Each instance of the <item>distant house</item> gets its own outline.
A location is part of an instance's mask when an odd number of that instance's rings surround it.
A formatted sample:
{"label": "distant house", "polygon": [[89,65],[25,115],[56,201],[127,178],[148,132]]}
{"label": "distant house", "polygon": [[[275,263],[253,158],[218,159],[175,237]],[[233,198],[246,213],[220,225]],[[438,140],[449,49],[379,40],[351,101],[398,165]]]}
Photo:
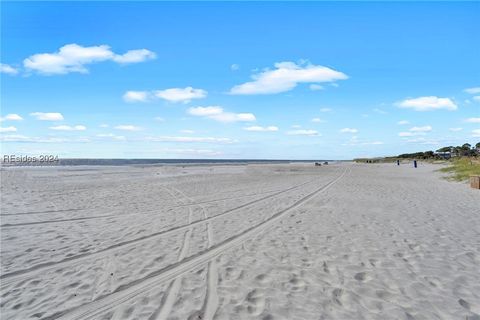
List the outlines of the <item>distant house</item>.
{"label": "distant house", "polygon": [[452,153],[449,151],[445,151],[447,152],[435,152],[435,156],[438,156],[439,158],[446,159],[450,159],[452,157]]}

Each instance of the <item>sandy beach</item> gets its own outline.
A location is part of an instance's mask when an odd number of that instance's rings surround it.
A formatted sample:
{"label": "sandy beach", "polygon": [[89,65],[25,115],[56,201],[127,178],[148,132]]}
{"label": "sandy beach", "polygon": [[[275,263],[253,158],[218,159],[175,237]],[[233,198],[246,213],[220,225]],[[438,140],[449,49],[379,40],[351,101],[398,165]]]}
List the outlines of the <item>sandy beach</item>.
{"label": "sandy beach", "polygon": [[1,172],[1,319],[233,319],[480,319],[480,192],[460,183],[445,181],[437,166],[422,163],[415,170],[411,165],[338,163],[316,167],[311,164],[276,164],[172,166],[102,166],[3,168]]}

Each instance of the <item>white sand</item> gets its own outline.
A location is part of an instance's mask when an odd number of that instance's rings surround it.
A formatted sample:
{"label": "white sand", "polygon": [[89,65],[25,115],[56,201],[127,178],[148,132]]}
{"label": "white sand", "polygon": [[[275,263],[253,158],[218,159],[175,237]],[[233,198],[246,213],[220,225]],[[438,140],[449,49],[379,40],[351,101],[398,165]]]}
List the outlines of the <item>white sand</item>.
{"label": "white sand", "polygon": [[421,164],[417,170],[408,165],[359,165],[347,163],[318,167],[308,164],[227,166],[4,168],[1,173],[1,319],[339,319],[480,319],[480,192],[462,184],[445,181],[435,171],[439,167]]}

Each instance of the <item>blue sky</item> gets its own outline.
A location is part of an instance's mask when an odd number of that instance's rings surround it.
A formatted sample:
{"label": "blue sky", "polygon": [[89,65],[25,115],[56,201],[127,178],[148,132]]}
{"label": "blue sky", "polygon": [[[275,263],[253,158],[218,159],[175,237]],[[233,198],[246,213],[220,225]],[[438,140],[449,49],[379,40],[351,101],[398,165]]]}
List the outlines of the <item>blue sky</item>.
{"label": "blue sky", "polygon": [[67,3],[3,2],[1,16],[1,122],[2,154],[30,155],[53,154],[62,157],[133,158],[349,159],[354,157],[392,155],[406,152],[434,150],[440,146],[480,142],[480,2],[383,3],[379,2],[266,2],[211,2],[181,3],[151,2],[73,2]]}

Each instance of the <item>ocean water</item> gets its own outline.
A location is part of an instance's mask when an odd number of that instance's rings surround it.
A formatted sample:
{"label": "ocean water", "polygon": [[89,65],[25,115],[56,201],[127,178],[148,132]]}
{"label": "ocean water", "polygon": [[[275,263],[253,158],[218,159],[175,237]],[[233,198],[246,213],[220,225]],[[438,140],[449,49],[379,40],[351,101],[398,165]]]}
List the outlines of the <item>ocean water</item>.
{"label": "ocean water", "polygon": [[289,163],[314,162],[335,161],[333,160],[284,160],[252,159],[75,159],[60,159],[54,162],[13,162],[7,163],[2,161],[2,166],[83,166],[88,165],[103,166],[101,165],[110,166],[135,165],[190,165],[213,164],[219,165],[224,164],[236,165],[237,164],[276,164]]}

